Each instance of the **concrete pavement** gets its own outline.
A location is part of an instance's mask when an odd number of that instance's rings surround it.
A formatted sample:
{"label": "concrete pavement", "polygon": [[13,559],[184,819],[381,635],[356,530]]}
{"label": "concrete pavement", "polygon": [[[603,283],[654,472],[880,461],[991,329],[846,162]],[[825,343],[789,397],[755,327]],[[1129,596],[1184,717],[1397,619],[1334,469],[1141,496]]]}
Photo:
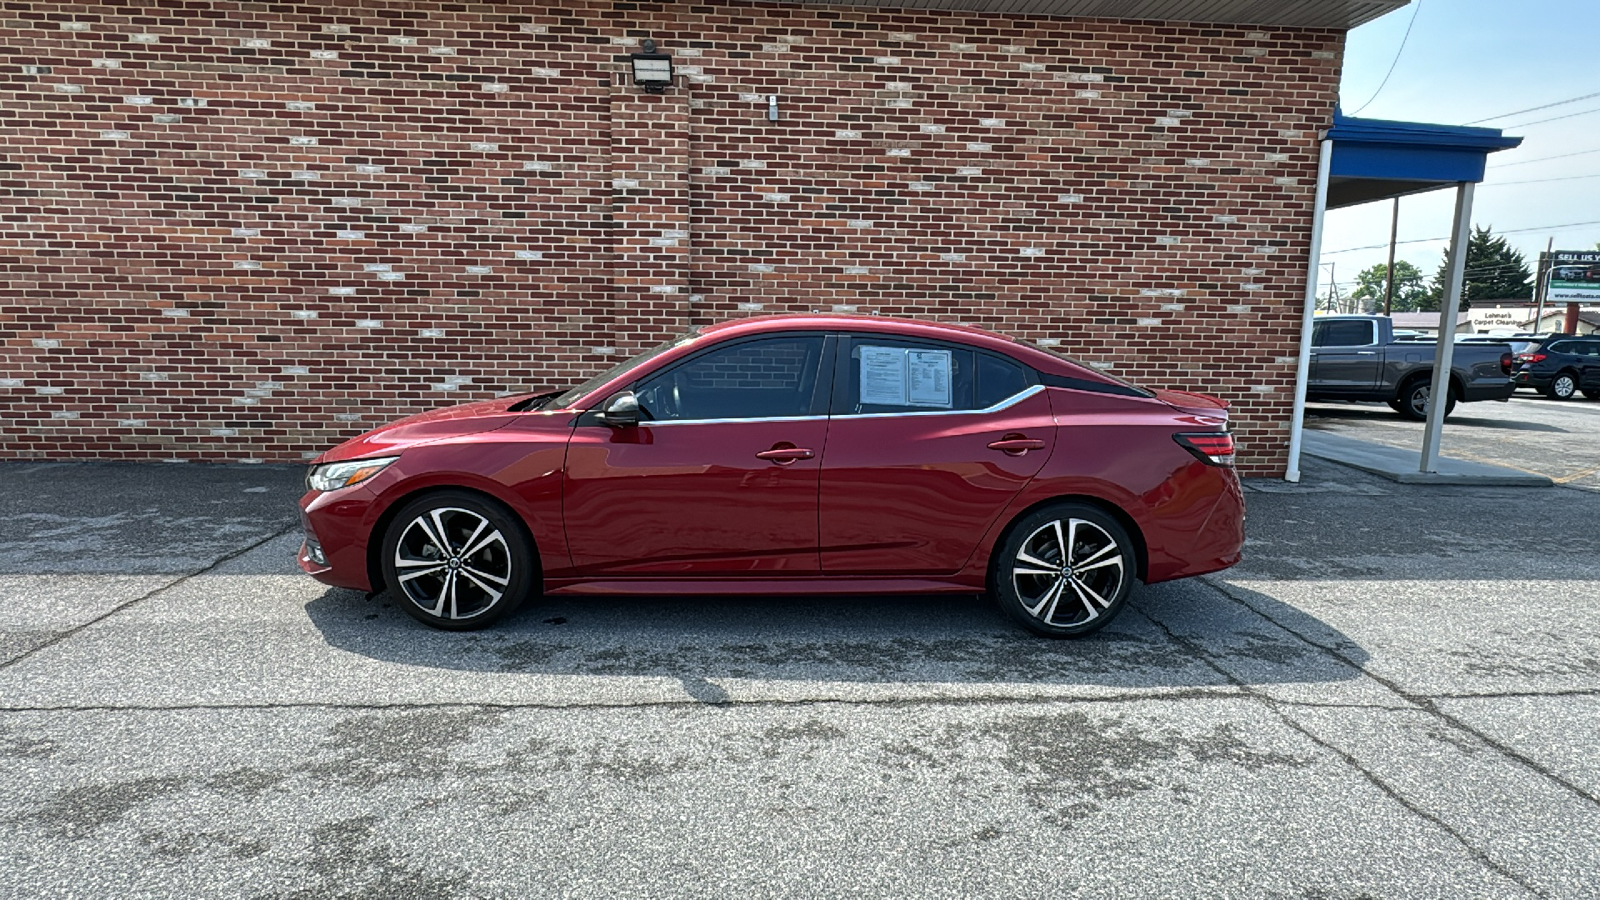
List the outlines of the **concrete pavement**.
{"label": "concrete pavement", "polygon": [[[424,630],[386,601],[315,584],[292,566],[297,468],[0,464],[0,824],[0,896],[526,897],[531,896],[833,896],[1586,897],[1600,891],[1600,623],[1600,539],[1593,528],[1600,495],[1565,489],[1410,487],[1311,460],[1303,484],[1251,483],[1247,562],[1219,576],[1139,589],[1124,617],[1094,638],[1064,644],[1030,638],[977,598],[555,599],[535,604],[495,631],[456,635]],[[1545,498],[1535,535],[1516,512],[1532,495]]]}

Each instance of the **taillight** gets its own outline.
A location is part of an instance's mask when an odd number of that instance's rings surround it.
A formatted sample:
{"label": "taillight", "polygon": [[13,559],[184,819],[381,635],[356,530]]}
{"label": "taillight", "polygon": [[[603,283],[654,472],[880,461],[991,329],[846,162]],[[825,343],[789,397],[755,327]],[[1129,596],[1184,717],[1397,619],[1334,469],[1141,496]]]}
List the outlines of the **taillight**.
{"label": "taillight", "polygon": [[1508,352],[1502,354],[1500,361],[1503,374],[1509,375],[1512,371],[1513,365],[1513,355]]}
{"label": "taillight", "polygon": [[1545,354],[1539,353],[1526,353],[1518,355],[1517,360],[1522,363],[1529,364],[1541,362],[1547,358]]}
{"label": "taillight", "polygon": [[1174,440],[1205,463],[1217,466],[1232,466],[1234,462],[1235,442],[1232,434],[1225,432],[1204,432],[1202,433],[1179,433],[1173,435]]}

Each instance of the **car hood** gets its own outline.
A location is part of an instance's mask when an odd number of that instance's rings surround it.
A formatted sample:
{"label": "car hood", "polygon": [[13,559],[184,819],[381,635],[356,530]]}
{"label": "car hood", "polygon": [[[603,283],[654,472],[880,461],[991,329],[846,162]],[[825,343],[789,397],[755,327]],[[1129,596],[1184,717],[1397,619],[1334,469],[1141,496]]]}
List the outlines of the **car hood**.
{"label": "car hood", "polygon": [[321,455],[314,464],[371,456],[389,455],[411,446],[492,431],[505,426],[521,417],[523,413],[511,409],[532,395],[518,395],[442,408],[396,421],[344,442]]}

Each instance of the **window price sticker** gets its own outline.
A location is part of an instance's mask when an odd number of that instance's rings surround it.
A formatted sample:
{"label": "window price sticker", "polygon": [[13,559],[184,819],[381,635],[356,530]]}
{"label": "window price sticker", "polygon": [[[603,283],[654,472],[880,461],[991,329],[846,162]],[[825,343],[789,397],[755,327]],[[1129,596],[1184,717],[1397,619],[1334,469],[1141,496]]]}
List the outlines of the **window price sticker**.
{"label": "window price sticker", "polygon": [[869,346],[863,346],[859,349],[861,373],[860,402],[867,405],[928,407],[949,409],[953,406],[951,383],[952,355],[948,350],[915,349]]}

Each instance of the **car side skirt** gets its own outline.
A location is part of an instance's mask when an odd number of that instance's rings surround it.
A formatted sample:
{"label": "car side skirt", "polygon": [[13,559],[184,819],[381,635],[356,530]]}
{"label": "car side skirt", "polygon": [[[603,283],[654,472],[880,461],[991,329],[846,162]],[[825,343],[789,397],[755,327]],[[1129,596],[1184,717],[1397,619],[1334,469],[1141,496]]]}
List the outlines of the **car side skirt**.
{"label": "car side skirt", "polygon": [[771,595],[798,596],[831,594],[970,594],[983,592],[985,588],[980,578],[977,582],[958,576],[943,578],[884,578],[827,576],[799,577],[790,576],[779,579],[744,578],[700,579],[545,579],[545,595]]}

